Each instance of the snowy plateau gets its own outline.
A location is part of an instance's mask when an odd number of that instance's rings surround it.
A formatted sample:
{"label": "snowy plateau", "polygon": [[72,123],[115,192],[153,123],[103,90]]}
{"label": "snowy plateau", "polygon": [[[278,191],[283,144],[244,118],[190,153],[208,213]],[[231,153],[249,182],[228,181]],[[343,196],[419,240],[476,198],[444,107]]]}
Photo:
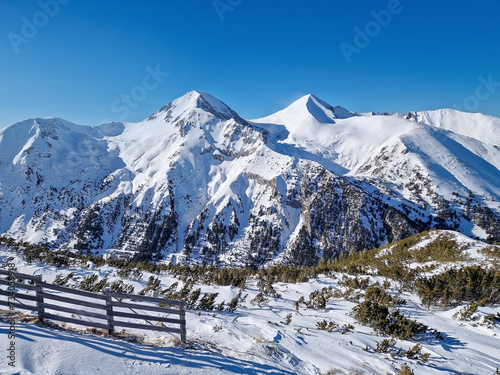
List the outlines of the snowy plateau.
{"label": "snowy plateau", "polygon": [[15,267],[19,273],[43,276],[43,280],[76,289],[114,287],[146,295],[180,299],[186,301],[187,344],[181,344],[176,336],[128,329],[123,336],[110,336],[73,324],[37,323],[34,310],[16,314],[16,368],[9,367],[6,354],[9,313],[0,308],[0,374],[306,374],[310,375],[415,374],[500,374],[500,118],[448,109],[405,113],[358,113],[329,104],[312,95],[304,96],[283,110],[261,119],[244,119],[224,103],[206,93],[191,91],[137,123],[115,122],[91,126],[77,125],[59,118],[32,118],[0,130],[0,268]]}
{"label": "snowy plateau", "polygon": [[208,264],[257,267],[270,264],[315,265],[320,258],[331,259],[340,255],[375,248],[429,229],[450,229],[492,243],[500,240],[500,119],[480,114],[465,113],[449,109],[425,112],[393,113],[355,113],[339,106],[334,107],[312,95],[304,96],[283,110],[262,119],[245,120],[225,104],[209,94],[193,91],[175,100],[139,123],[116,122],[94,126],[80,126],[58,118],[35,118],[16,123],[0,131],[0,235],[54,248],[76,250],[89,254],[113,254],[176,264]]}

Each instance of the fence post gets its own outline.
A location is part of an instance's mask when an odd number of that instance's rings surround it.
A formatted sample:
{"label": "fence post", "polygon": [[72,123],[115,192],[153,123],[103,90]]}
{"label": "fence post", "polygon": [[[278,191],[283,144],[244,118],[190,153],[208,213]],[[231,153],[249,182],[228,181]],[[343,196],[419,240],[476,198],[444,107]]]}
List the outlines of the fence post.
{"label": "fence post", "polygon": [[44,309],[43,304],[44,300],[41,294],[43,292],[43,288],[41,284],[43,280],[42,279],[42,275],[37,275],[37,279],[35,280],[36,294],[37,301],[36,302],[37,307],[38,321],[43,324],[43,319]]}
{"label": "fence post", "polygon": [[185,311],[185,307],[184,303],[179,307],[180,311],[180,319],[182,322],[180,323],[180,327],[182,331],[181,336],[181,341],[182,343],[186,343],[186,325],[185,318],[186,320]]}
{"label": "fence post", "polygon": [[108,334],[111,335],[114,333],[113,312],[112,305],[112,301],[111,290],[108,288],[105,289],[106,303],[106,310],[108,329]]}

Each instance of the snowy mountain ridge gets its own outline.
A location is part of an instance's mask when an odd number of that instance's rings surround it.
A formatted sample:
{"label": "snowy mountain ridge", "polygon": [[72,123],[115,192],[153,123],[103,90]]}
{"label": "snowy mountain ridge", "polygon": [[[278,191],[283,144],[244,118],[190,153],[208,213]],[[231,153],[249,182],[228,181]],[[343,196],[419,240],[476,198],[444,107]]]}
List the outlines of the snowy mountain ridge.
{"label": "snowy mountain ridge", "polygon": [[58,118],[29,119],[0,130],[0,232],[9,236],[55,247],[67,247],[89,252],[128,251],[140,258],[191,263],[213,263],[240,266],[282,262],[304,265],[314,264],[321,257],[329,258],[341,253],[375,247],[430,228],[456,229],[466,234],[493,241],[500,240],[500,151],[496,129],[500,129],[500,119],[448,110],[399,114],[359,114],[331,105],[312,95],[305,96],[283,110],[262,119],[245,120],[223,102],[206,93],[192,91],[170,103],[139,123],[118,122],[90,127],[76,125]]}

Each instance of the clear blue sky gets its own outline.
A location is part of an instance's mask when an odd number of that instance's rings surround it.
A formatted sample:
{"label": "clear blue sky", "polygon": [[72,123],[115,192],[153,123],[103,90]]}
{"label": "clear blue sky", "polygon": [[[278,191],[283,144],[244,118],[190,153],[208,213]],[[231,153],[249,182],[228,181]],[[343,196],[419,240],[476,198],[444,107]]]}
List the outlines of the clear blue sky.
{"label": "clear blue sky", "polygon": [[[369,0],[219,0],[217,11],[212,0],[171,1],[144,0],[140,1],[68,0],[0,0],[0,127],[31,117],[58,116],[79,124],[95,124],[104,119],[139,121],[170,101],[190,90],[206,91],[224,101],[246,118],[262,117],[282,108],[300,96],[312,93],[333,105],[341,105],[353,111],[392,111],[427,110],[465,105],[465,109],[500,116],[500,2],[490,0],[441,2],[418,0],[383,1]],[[341,48],[342,42],[357,49],[348,62]],[[369,40],[355,41],[356,27],[365,31],[368,25]],[[386,15],[390,8],[392,17],[375,20],[373,12]],[[155,82],[151,70],[159,69],[162,73]],[[122,97],[133,95],[127,104]],[[490,78],[496,83],[484,86]],[[52,4],[58,1],[58,10]]]}

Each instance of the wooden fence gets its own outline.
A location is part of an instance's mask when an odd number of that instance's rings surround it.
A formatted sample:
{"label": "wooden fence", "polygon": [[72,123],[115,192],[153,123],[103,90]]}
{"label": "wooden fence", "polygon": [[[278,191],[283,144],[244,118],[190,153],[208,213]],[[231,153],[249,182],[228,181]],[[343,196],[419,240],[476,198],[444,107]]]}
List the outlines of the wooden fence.
{"label": "wooden fence", "polygon": [[[110,335],[114,332],[115,327],[124,327],[138,329],[152,330],[180,334],[182,343],[186,343],[186,331],[185,308],[184,302],[175,300],[115,292],[106,289],[104,295],[43,282],[41,275],[36,276],[0,269],[0,274],[7,277],[0,277],[0,285],[7,285],[6,291],[0,287],[0,296],[8,296],[8,301],[0,300],[0,305],[21,309],[37,311],[39,321],[47,319],[103,329],[107,329]],[[104,321],[104,322],[87,321],[73,317],[62,316],[47,312],[47,310],[74,314]],[[138,313],[134,310],[143,310],[165,314],[168,316],[155,316],[151,314]],[[147,324],[136,323],[116,319],[123,318],[145,320]],[[21,293],[18,289],[23,289],[36,292],[33,294]],[[61,306],[53,301],[71,305],[71,307]],[[30,280],[31,284],[19,282],[20,279]],[[179,326],[178,328],[164,325],[163,322]],[[179,315],[178,319],[167,317],[172,314]],[[77,298],[70,298],[62,294],[68,294],[77,296]],[[157,305],[140,303],[136,301],[150,302]],[[21,301],[29,301],[36,304],[26,304]],[[89,309],[98,310],[103,310],[104,312],[89,311]],[[158,322],[158,326],[150,321]],[[53,291],[60,292],[56,295]]]}

